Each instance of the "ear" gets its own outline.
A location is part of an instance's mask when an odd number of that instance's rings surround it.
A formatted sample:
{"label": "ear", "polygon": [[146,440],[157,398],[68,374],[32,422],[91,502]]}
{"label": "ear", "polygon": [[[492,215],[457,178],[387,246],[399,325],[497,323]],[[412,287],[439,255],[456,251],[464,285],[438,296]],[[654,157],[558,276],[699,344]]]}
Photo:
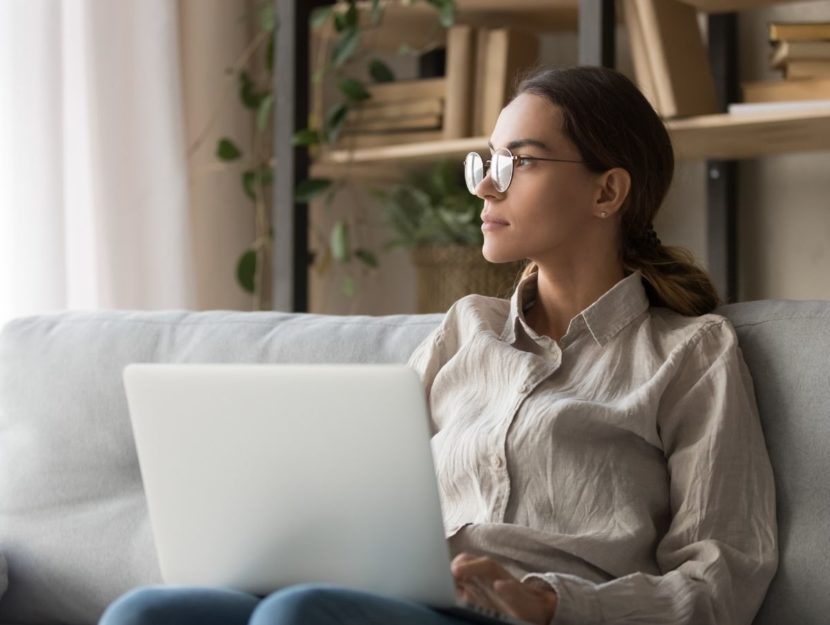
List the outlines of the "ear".
{"label": "ear", "polygon": [[597,181],[597,190],[595,196],[593,211],[597,217],[604,211],[608,216],[614,215],[621,208],[629,194],[631,183],[630,175],[627,170],[618,167],[607,170],[598,176]]}

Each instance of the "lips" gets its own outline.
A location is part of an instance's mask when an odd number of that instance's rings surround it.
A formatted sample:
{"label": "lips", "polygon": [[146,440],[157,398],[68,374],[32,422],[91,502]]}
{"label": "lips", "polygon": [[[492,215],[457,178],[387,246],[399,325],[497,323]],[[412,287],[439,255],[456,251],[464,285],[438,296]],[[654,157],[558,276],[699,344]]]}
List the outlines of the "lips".
{"label": "lips", "polygon": [[487,223],[491,223],[503,225],[509,225],[509,222],[491,215],[482,215],[482,222],[486,224]]}

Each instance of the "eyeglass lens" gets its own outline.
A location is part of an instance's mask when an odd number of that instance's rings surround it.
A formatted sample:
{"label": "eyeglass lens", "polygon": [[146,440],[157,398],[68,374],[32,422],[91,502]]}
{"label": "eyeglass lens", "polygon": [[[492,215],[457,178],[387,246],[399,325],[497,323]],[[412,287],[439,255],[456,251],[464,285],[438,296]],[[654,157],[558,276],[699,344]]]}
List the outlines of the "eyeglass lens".
{"label": "eyeglass lens", "polygon": [[[506,148],[498,148],[491,157],[489,172],[497,189],[501,192],[505,191],[509,185],[512,178],[513,168],[513,156]],[[484,177],[484,165],[481,157],[478,153],[470,152],[467,156],[464,164],[466,184],[470,193],[475,195],[475,189]]]}

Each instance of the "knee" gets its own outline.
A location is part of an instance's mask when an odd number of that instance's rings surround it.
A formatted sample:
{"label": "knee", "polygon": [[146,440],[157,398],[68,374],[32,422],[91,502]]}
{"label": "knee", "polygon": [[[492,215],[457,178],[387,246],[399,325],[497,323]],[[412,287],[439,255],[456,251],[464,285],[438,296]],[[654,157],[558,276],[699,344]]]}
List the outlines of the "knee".
{"label": "knee", "polygon": [[344,593],[349,592],[345,589],[331,584],[309,583],[290,586],[275,592],[263,599],[252,615],[249,625],[273,625],[278,623],[282,625],[333,625],[343,622],[344,612],[346,605]]}
{"label": "knee", "polygon": [[164,611],[164,605],[169,601],[170,591],[163,587],[155,587],[151,586],[134,589],[124,594],[107,607],[102,616],[98,625],[164,625],[161,616]]}

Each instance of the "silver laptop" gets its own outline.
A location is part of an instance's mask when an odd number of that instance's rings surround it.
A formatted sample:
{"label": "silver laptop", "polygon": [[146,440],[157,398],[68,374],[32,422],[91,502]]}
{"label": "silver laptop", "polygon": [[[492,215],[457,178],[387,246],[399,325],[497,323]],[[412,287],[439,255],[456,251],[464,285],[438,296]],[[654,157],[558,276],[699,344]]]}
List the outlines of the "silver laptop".
{"label": "silver laptop", "polygon": [[427,408],[420,378],[414,370],[403,364],[130,364],[122,374],[162,577],[166,583],[228,587],[260,595],[294,583],[325,582],[416,601],[475,621],[521,623],[505,615],[457,600],[450,568],[450,554],[445,537],[431,448]]}

